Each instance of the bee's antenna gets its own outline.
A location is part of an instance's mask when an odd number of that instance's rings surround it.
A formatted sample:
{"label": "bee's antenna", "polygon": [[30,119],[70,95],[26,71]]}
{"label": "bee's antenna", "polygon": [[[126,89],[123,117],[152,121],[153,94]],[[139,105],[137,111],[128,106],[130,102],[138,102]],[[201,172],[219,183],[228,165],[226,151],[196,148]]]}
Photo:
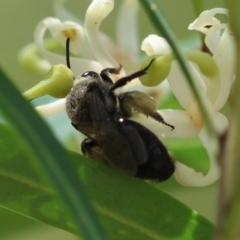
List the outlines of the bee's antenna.
{"label": "bee's antenna", "polygon": [[67,38],[66,43],[66,63],[68,68],[71,69],[70,60],[70,38]]}

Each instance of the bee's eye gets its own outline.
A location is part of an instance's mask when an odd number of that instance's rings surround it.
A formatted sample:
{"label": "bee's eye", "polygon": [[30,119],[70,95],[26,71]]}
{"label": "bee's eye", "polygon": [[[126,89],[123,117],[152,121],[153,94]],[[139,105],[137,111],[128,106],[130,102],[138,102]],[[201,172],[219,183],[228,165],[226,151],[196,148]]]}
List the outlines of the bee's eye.
{"label": "bee's eye", "polygon": [[98,78],[99,75],[95,72],[93,71],[88,71],[84,73],[83,72],[82,77],[89,78]]}

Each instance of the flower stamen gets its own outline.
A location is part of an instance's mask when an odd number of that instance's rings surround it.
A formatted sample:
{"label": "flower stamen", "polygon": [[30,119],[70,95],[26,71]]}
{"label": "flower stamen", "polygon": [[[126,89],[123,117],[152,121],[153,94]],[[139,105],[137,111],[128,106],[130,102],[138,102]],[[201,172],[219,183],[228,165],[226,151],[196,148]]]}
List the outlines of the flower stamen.
{"label": "flower stamen", "polygon": [[196,101],[194,101],[190,103],[186,110],[191,119],[196,127],[201,128],[203,127],[203,122],[204,124],[203,120],[198,104]]}
{"label": "flower stamen", "polygon": [[66,38],[70,38],[73,42],[77,37],[77,33],[78,34],[76,29],[65,29],[67,30],[63,30],[62,33]]}

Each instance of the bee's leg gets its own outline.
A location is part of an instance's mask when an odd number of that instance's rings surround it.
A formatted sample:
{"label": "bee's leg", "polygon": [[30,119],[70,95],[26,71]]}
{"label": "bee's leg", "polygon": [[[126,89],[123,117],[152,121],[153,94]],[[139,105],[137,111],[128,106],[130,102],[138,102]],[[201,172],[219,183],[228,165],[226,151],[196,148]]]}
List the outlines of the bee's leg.
{"label": "bee's leg", "polygon": [[131,74],[124,77],[123,77],[114,83],[111,87],[111,89],[112,91],[127,84],[129,82],[136,78],[137,78],[146,74],[147,74],[147,70],[149,69],[151,65],[155,60],[156,59],[152,59],[150,62],[145,68]]}
{"label": "bee's leg", "polygon": [[137,91],[130,91],[132,92],[128,92],[122,93],[118,96],[120,109],[125,116],[130,118],[134,109],[136,112],[141,113],[147,116],[149,116],[158,121],[172,128],[172,131],[175,127],[165,122],[165,121],[161,115],[157,112],[157,104],[155,100],[151,97],[141,92]]}
{"label": "bee's leg", "polygon": [[106,68],[101,71],[100,75],[104,81],[108,82],[113,83],[112,78],[111,80],[111,75],[113,74],[117,74],[115,75],[119,74],[122,68],[122,64],[121,66],[120,64],[118,68]]}
{"label": "bee's leg", "polygon": [[84,155],[100,162],[106,163],[108,162],[107,159],[99,145],[97,145],[97,143],[92,140],[88,138],[85,138],[81,144],[81,150]]}

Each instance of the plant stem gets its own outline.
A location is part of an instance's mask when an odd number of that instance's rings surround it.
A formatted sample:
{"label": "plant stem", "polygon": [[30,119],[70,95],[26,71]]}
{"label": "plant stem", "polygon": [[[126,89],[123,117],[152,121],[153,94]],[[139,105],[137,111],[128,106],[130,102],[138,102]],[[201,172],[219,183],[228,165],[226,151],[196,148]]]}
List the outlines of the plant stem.
{"label": "plant stem", "polygon": [[[231,101],[231,110],[229,131],[226,148],[224,152],[221,160],[222,166],[222,174],[219,198],[219,209],[217,229],[215,235],[215,239],[221,240],[228,239],[240,239],[240,230],[239,226],[240,212],[240,176],[239,172],[240,166],[240,152],[239,150],[240,134],[239,132],[240,128],[240,68],[239,67],[236,70],[236,76],[234,90]],[[239,16],[240,10],[240,2],[236,0],[225,0],[226,4],[229,9],[229,18],[230,24],[233,34],[232,34],[235,38],[236,49],[236,53],[237,61],[236,66],[240,65],[240,20]]]}

